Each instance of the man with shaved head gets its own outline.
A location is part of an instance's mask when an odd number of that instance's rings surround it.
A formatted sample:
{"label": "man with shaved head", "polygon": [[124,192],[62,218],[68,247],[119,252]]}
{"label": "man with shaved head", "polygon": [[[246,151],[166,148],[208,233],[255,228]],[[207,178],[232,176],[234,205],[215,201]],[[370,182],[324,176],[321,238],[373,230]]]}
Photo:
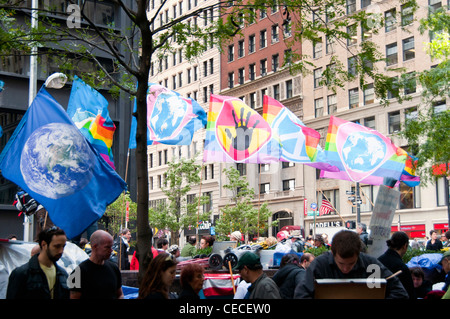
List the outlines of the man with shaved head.
{"label": "man with shaved head", "polygon": [[90,242],[92,251],[90,258],[81,263],[72,273],[70,277],[72,280],[72,286],[70,295],[71,299],[114,299],[123,298],[122,283],[120,270],[116,264],[109,260],[112,251],[113,237],[105,231],[101,230],[97,230],[91,235]]}

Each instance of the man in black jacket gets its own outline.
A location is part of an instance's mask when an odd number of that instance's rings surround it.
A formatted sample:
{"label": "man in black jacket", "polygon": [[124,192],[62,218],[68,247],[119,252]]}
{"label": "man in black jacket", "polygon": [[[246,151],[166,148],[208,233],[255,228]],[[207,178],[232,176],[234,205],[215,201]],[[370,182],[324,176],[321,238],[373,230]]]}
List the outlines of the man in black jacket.
{"label": "man in black jacket", "polygon": [[67,274],[65,270],[57,265],[56,263],[62,256],[67,239],[64,231],[57,227],[52,227],[39,233],[38,240],[40,248],[40,253],[34,256],[25,264],[13,270],[10,275],[7,290],[6,299],[69,299],[69,290],[67,286]]}
{"label": "man in black jacket", "polygon": [[[294,299],[306,299],[315,297],[315,279],[366,279],[370,280],[374,275],[384,278],[390,277],[393,273],[380,262],[376,258],[361,252],[363,244],[357,233],[349,230],[342,230],[334,235],[331,246],[331,251],[326,252],[315,258],[307,270],[303,281],[295,288]],[[408,295],[398,278],[394,277],[386,281],[385,299],[407,299]]]}

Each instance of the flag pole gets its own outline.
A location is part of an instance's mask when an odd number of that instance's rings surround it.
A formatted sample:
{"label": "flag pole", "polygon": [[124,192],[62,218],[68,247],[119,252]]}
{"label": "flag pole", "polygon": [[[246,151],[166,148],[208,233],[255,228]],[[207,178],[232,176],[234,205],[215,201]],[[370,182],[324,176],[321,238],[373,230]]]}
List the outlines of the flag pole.
{"label": "flag pole", "polygon": [[[37,52],[37,48],[35,44],[32,44],[31,49],[30,61],[29,84],[29,89],[28,106],[31,105],[36,95],[37,89],[37,58],[36,54]],[[27,242],[32,240],[33,236],[33,227],[30,226],[34,224],[34,215],[28,216],[24,213],[24,241]],[[38,10],[38,0],[32,0],[31,5],[31,28],[36,29],[38,25],[37,8]]]}
{"label": "flag pole", "polygon": [[323,192],[320,188],[319,190],[321,193],[330,204],[333,208],[336,211],[343,222],[345,225],[345,221],[342,217],[339,212],[334,206],[331,202]]}

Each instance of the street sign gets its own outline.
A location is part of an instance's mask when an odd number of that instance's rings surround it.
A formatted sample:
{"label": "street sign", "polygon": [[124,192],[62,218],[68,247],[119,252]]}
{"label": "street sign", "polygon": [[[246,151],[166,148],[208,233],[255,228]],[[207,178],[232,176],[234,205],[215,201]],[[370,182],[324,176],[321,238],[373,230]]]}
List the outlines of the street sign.
{"label": "street sign", "polygon": [[315,203],[311,203],[310,207],[312,208],[310,209],[316,210],[317,208],[317,204]]}
{"label": "street sign", "polygon": [[355,195],[355,192],[353,191],[346,191],[346,195]]}
{"label": "street sign", "polygon": [[307,216],[315,216],[313,215],[319,216],[319,212],[313,211],[308,211]]}

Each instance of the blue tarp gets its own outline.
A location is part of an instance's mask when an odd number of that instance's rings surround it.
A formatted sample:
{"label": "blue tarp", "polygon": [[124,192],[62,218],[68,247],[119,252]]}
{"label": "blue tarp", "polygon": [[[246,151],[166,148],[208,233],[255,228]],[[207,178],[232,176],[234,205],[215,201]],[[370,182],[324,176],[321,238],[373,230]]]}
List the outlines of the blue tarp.
{"label": "blue tarp", "polygon": [[122,290],[124,295],[124,299],[137,299],[139,291],[139,289],[134,287],[126,286],[122,286]]}
{"label": "blue tarp", "polygon": [[442,269],[442,266],[438,264],[441,260],[443,255],[440,253],[428,253],[430,254],[425,254],[418,256],[413,257],[406,265],[410,268],[415,267],[419,267],[431,270],[435,269],[439,271]]}

